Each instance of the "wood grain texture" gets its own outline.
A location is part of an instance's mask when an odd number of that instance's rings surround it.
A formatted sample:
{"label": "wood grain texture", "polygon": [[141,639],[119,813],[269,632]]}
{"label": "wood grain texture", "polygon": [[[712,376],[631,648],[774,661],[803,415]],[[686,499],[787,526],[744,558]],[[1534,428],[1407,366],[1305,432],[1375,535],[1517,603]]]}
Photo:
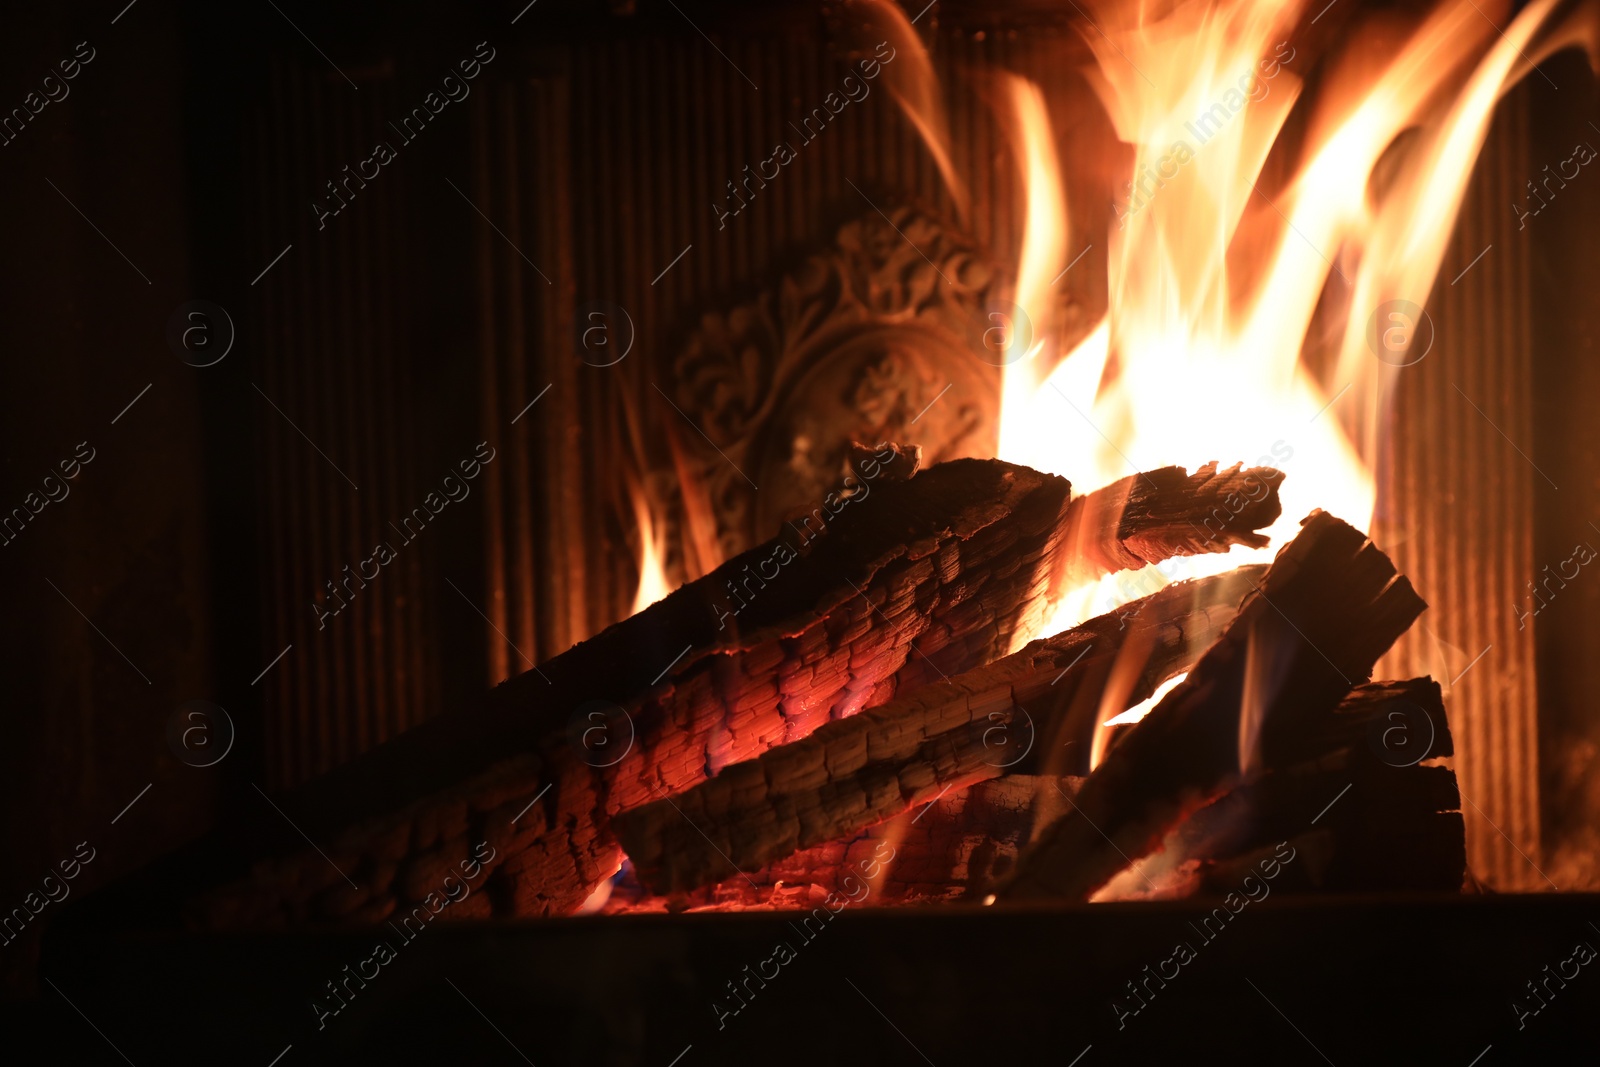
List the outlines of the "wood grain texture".
{"label": "wood grain texture", "polygon": [[730,867],[755,870],[791,852],[849,836],[954,789],[1023,768],[1040,738],[1053,749],[1062,735],[1057,726],[1086,697],[1090,712],[1099,708],[1100,698],[1129,648],[1137,650],[1132,682],[1123,682],[1127,706],[1148,697],[1163,680],[1188,667],[1233,619],[1236,606],[1264,572],[1257,567],[1174,586],[1050,638],[1032,642],[1018,653],[817,731],[810,737],[731,768],[687,793],[625,812],[613,823],[642,883],[659,893],[681,892],[727,876]]}
{"label": "wood grain texture", "polygon": [[1305,861],[1273,890],[1459,892],[1467,869],[1460,796],[1451,759],[1456,753],[1438,682],[1422,678],[1369,683],[1354,688],[1330,715],[1300,732],[1291,744],[1280,747],[1274,765],[1200,809],[1168,833],[1157,851],[1117,875],[1095,899],[1152,899],[1235,892],[1248,869],[1279,842],[1289,842]]}
{"label": "wood grain texture", "polygon": [[[482,841],[495,850],[477,907],[512,915],[570,914],[623,860],[610,823],[617,813],[693,787],[722,768],[807,736],[820,726],[992,661],[1043,618],[1066,545],[1088,546],[1111,565],[1194,548],[1197,534],[1173,516],[1218,506],[1249,474],[1242,469],[1150,472],[1166,495],[1123,521],[1083,533],[1082,516],[1064,479],[996,461],[962,460],[934,466],[910,479],[873,481],[856,498],[827,502],[828,516],[742,554],[633,617],[491,691],[481,708],[438,717],[299,791],[266,804],[248,825],[229,827],[149,875],[143,904],[155,916],[177,908],[181,922],[210,929],[380,920],[407,907]],[[1228,532],[1205,546],[1219,550],[1277,516],[1275,493],[1231,514]],[[1133,495],[1121,484],[1102,492]]]}
{"label": "wood grain texture", "polygon": [[607,914],[693,910],[810,909],[831,892],[875,905],[933,903],[980,897],[1009,866],[1028,838],[1039,810],[1051,810],[1050,799],[1057,789],[1071,797],[1082,779],[1016,774],[955,788],[900,817],[783,857],[757,870],[738,873],[672,898],[651,894],[631,871],[623,876],[604,909]]}
{"label": "wood grain texture", "polygon": [[1424,602],[1365,535],[1325,512],[1315,511],[1303,523],[1299,535],[1282,549],[1225,634],[1197,665],[1095,769],[1069,812],[1042,832],[998,892],[1003,899],[1087,898],[1132,861],[1148,854],[1186,817],[1301,744],[1306,731],[1316,729],[1354,686],[1368,679],[1376,661],[1425,608]]}

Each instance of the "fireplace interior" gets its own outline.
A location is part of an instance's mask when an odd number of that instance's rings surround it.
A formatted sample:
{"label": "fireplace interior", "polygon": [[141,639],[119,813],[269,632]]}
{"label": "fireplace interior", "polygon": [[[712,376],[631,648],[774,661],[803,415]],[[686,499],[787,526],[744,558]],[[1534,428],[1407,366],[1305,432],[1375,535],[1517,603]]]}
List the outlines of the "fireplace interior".
{"label": "fireplace interior", "polygon": [[1600,925],[1600,656],[1600,474],[1593,301],[1600,10],[1586,2],[833,2],[748,5],[639,0],[227,6],[147,1],[27,15],[8,43],[18,109],[0,123],[17,240],[7,372],[6,654],[13,693],[0,966],[9,1041],[83,1062],[336,1063],[469,1055],[504,1063],[1125,1062],[1241,1054],[1275,1062],[1536,1063],[1584,1048]]}

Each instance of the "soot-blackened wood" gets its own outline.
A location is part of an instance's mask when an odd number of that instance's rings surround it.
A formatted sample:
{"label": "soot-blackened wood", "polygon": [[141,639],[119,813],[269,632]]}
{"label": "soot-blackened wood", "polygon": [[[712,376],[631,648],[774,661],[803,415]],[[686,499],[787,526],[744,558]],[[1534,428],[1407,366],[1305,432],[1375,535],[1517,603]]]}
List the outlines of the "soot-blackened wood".
{"label": "soot-blackened wood", "polygon": [[1361,532],[1319,510],[1305,520],[1297,537],[1283,548],[1226,633],[1179,684],[1109,754],[1091,775],[1068,813],[1050,825],[1024,853],[997,893],[1004,899],[1088,898],[1128,864],[1158,848],[1165,835],[1194,811],[1236,786],[1244,774],[1274,763],[1280,750],[1293,749],[1306,729],[1327,718],[1352,687],[1367,680],[1375,663],[1426,606],[1389,560]]}
{"label": "soot-blackened wood", "polygon": [[1269,769],[1280,770],[1361,744],[1376,758],[1394,767],[1413,766],[1427,759],[1454,756],[1453,739],[1439,684],[1429,677],[1406,680],[1369,682],[1355,687],[1338,705],[1331,716],[1310,722],[1291,736],[1283,737],[1273,751],[1263,756]]}
{"label": "soot-blackened wood", "polygon": [[485,708],[428,722],[287,799],[282,806],[361,888],[354,890],[315,852],[301,846],[204,898],[197,919],[209,927],[379,917],[430,887],[478,839],[490,841],[498,856],[486,896],[501,913],[532,915],[571,912],[621,861],[607,822],[614,811],[693,785],[713,769],[809,732],[824,721],[890,697],[910,659],[910,675],[966,668],[1004,651],[1013,627],[1044,608],[1046,579],[1065,526],[1070,487],[1064,479],[996,461],[963,460],[932,467],[909,479],[865,479],[857,497],[831,500],[814,516],[567,652],[494,689]]}
{"label": "soot-blackened wood", "polygon": [[782,858],[766,866],[671,898],[650,893],[631,873],[622,877],[603,910],[608,914],[707,909],[792,908],[809,910],[831,892],[872,905],[930,903],[982,896],[1011,863],[1033,827],[1037,811],[1060,807],[1053,800],[1076,792],[1082,778],[1008,775],[951,790],[898,818]]}
{"label": "soot-blackened wood", "polygon": [[[1260,783],[1264,788],[1252,789],[1251,808],[1257,812],[1288,809],[1303,814],[1314,789],[1331,798],[1351,786],[1326,817],[1311,825],[1307,817],[1272,840],[1292,842],[1313,834],[1317,843],[1310,853],[1312,861],[1279,888],[1319,892],[1460,892],[1466,878],[1465,828],[1461,810],[1436,810],[1444,805],[1459,805],[1454,772],[1442,766],[1404,768],[1356,765],[1345,774],[1327,773],[1311,776],[1289,788],[1282,782]],[[1198,893],[1222,893],[1239,888],[1236,874],[1243,858],[1270,847],[1265,843],[1257,849],[1197,865]]]}
{"label": "soot-blackened wood", "polygon": [[[1455,754],[1439,684],[1428,678],[1364,685],[1353,690],[1320,732],[1306,731],[1304,747],[1283,746],[1265,775],[1201,812],[1192,820],[1190,852],[1219,858],[1245,852],[1232,807],[1244,802],[1255,814],[1256,844],[1291,839],[1313,827],[1323,836],[1308,844],[1313,860],[1287,884],[1322,891],[1458,891],[1465,879],[1466,859],[1461,798],[1453,768],[1432,761]],[[1203,882],[1212,889],[1232,873],[1221,865],[1203,871]]]}
{"label": "soot-blackened wood", "polygon": [[1438,683],[1426,678],[1359,685],[1326,720],[1312,725],[1277,753],[1275,764],[1199,810],[1166,835],[1160,848],[1142,862],[1119,873],[1096,899],[1150,899],[1238,891],[1237,873],[1251,866],[1247,858],[1317,830],[1304,867],[1278,886],[1328,891],[1401,889],[1454,891],[1462,886],[1465,863],[1464,831],[1454,771],[1432,761],[1453,755],[1453,745]]}
{"label": "soot-blackened wood", "polygon": [[[1075,717],[1091,727],[1113,678],[1124,708],[1148,697],[1162,681],[1187,668],[1232,620],[1239,602],[1264,575],[1264,567],[1245,567],[1221,576],[1176,585],[1053,637],[1033,642],[1016,654],[822,728],[808,738],[772,750],[757,759],[735,765],[682,795],[623,812],[613,823],[642,883],[656,893],[672,894],[722,880],[737,870],[756,870],[788,854],[850,835],[933,799],[943,791],[1024,769],[1027,758],[1050,766],[1034,748],[1058,745],[1057,722]],[[1079,732],[1084,747],[1090,732]]]}
{"label": "soot-blackened wood", "polygon": [[[1275,497],[1236,510],[1224,497],[1242,490],[1243,472],[1150,473],[1173,497],[1136,518],[1093,536],[1078,531],[1065,480],[996,461],[960,460],[897,481],[893,458],[848,501],[837,496],[779,540],[752,549],[637,615],[491,692],[480,707],[440,716],[270,806],[265,800],[232,824],[101,896],[84,921],[221,928],[377,921],[422,901],[484,841],[493,849],[469,901],[448,907],[441,915],[567,913],[577,907],[622,860],[608,818],[624,808],[692,786],[714,770],[926,682],[991,660],[1005,651],[1017,626],[1032,626],[1044,611],[1067,537],[1105,559],[1144,562],[1164,546],[1193,550],[1171,526],[1172,513],[1221,508],[1231,521],[1209,550],[1254,538],[1253,524],[1269,521]],[[1258,471],[1257,480],[1276,481],[1276,471]]]}
{"label": "soot-blackened wood", "polygon": [[[1463,817],[1461,811],[1411,813],[1401,824],[1375,824],[1374,832],[1363,835],[1319,824],[1280,843],[1201,867],[1195,894],[1219,896],[1243,891],[1246,875],[1260,876],[1259,861],[1285,843],[1296,853],[1273,884],[1272,892],[1323,894],[1345,892],[1365,894],[1403,892],[1456,893],[1468,891],[1472,881],[1466,867]],[[1444,767],[1418,768],[1440,778],[1449,773]]]}

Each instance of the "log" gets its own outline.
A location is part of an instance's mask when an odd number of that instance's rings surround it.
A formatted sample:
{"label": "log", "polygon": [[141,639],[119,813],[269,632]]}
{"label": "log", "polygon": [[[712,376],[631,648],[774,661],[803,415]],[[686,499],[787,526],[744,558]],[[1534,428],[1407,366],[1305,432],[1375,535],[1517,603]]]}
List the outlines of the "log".
{"label": "log", "polygon": [[[1035,641],[1016,654],[846,720],[828,724],[809,737],[734,766],[684,794],[623,812],[613,823],[640,881],[656,893],[674,894],[720,880],[737,870],[754,871],[788,854],[853,834],[952,790],[1011,771],[1021,774],[1037,739],[1058,737],[1057,720],[1078,719],[1084,749],[1100,706],[1100,696],[1121,664],[1118,685],[1128,706],[1148,697],[1163,680],[1187,668],[1232,620],[1237,603],[1264,574],[1264,567],[1245,567],[1221,576],[1178,584],[1050,638]],[[1122,657],[1126,649],[1137,650],[1132,661]]]}
{"label": "log", "polygon": [[1157,852],[1117,875],[1094,899],[1101,900],[1163,899],[1237,890],[1237,873],[1275,843],[1315,834],[1310,862],[1278,887],[1325,891],[1460,890],[1465,874],[1465,845],[1459,793],[1452,768],[1432,763],[1455,754],[1438,683],[1425,679],[1364,684],[1351,692],[1324,724],[1306,731],[1280,754],[1278,763],[1196,812],[1168,834]]}
{"label": "log", "polygon": [[[1465,862],[1464,835],[1454,774],[1447,766],[1422,765],[1454,754],[1439,686],[1430,679],[1368,683],[1353,690],[1325,722],[1299,736],[1281,756],[1287,761],[1200,809],[1167,836],[1160,851],[1115,877],[1095,899],[1128,901],[1226,895],[1239,892],[1243,880],[1285,840],[1300,850],[1288,876],[1273,882],[1272,892],[1456,891],[1462,886]],[[832,893],[875,905],[904,905],[982,899],[1010,868],[1037,820],[1050,821],[1078,793],[1084,778],[1011,774],[948,791],[889,820],[671,898],[650,893],[628,867],[602,910],[607,914],[677,911],[810,910]]]}
{"label": "log", "polygon": [[1043,831],[996,893],[1001,899],[1088,898],[1129,863],[1151,853],[1191,813],[1293,752],[1355,685],[1368,679],[1376,661],[1425,608],[1423,600],[1363,533],[1318,510],[1303,521],[1300,533],[1280,551],[1258,588],[1245,601],[1227,632],[1190,672],[1108,755],[1087,781],[1069,811]]}
{"label": "log", "polygon": [[986,895],[998,874],[1007,870],[1031,832],[1041,801],[1061,790],[1071,797],[1083,779],[1019,775],[1005,775],[947,792],[923,806],[850,835],[784,857],[758,870],[739,874],[672,898],[653,894],[641,884],[630,866],[602,910],[607,914],[710,910],[810,909],[831,893],[865,898],[860,902],[878,905],[937,903]]}
{"label": "log", "polygon": [[[1429,810],[1457,792],[1454,773],[1446,767],[1418,767],[1403,770],[1365,766],[1342,778],[1329,774],[1297,784],[1294,796],[1308,800],[1316,787],[1333,796],[1353,782],[1353,788],[1334,810],[1353,800],[1349,813],[1329,814],[1330,825],[1301,823],[1301,831],[1279,838],[1292,842],[1314,834],[1319,840],[1312,863],[1300,868],[1277,889],[1319,893],[1427,892],[1460,893],[1467,878],[1463,813],[1458,810]],[[1218,896],[1239,887],[1237,872],[1248,865],[1249,852],[1196,866],[1196,894]],[[1271,802],[1264,794],[1257,803]]]}
{"label": "log", "polygon": [[1120,570],[1137,568],[1174,557],[1224,551],[1236,543],[1257,549],[1268,544],[1268,537],[1258,531],[1272,524],[1282,512],[1276,492],[1284,474],[1272,468],[1245,468],[1241,465],[1221,470],[1212,462],[1189,474],[1176,465],[1131,476],[1074,500],[1071,526],[1055,580],[1057,588],[1071,588]]}
{"label": "log", "polygon": [[[723,766],[807,735],[817,726],[998,657],[1046,612],[1068,539],[1107,561],[1145,562],[1165,551],[1194,551],[1196,536],[1176,529],[1174,516],[1223,507],[1230,521],[1207,551],[1248,540],[1278,513],[1275,493],[1236,510],[1224,501],[1278,475],[1268,470],[1157,471],[1145,476],[1165,490],[1125,522],[1084,533],[1079,516],[1104,514],[1104,496],[1074,510],[1066,480],[997,461],[960,460],[935,466],[906,480],[862,474],[854,495],[833,494],[786,536],[751,549],[629,619],[495,689],[478,706],[435,718],[288,796],[250,804],[236,821],[131,880],[96,906],[108,921],[218,929],[379,921],[418,902],[482,840],[494,850],[474,908],[511,916],[573,912],[622,862],[608,819],[619,810],[688,788]],[[903,457],[891,454],[884,465],[899,471]]]}

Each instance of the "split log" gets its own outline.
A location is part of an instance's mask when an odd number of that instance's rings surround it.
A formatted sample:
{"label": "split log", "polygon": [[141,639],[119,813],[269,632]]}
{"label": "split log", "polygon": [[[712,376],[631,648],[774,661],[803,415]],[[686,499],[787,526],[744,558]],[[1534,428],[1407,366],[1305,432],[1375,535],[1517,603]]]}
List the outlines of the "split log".
{"label": "split log", "polygon": [[1007,775],[966,787],[952,789],[923,806],[849,836],[788,855],[764,867],[670,898],[649,893],[629,867],[603,909],[606,914],[695,910],[810,909],[832,892],[876,905],[934,903],[982,896],[1011,864],[1031,833],[1043,797],[1074,794],[1082,778]]}
{"label": "split log", "polygon": [[642,883],[658,893],[677,893],[725,878],[734,869],[754,871],[785,855],[847,836],[933,799],[942,792],[1022,769],[1039,739],[1058,737],[1057,720],[1076,717],[1091,729],[1104,692],[1121,663],[1118,690],[1126,695],[1118,711],[1150,696],[1160,683],[1190,665],[1233,619],[1237,604],[1264,575],[1264,567],[1245,567],[1228,574],[1175,585],[1053,637],[1035,641],[1016,654],[843,721],[831,723],[810,736],[734,766],[684,794],[624,812],[613,823]]}
{"label": "split log", "polygon": [[[1307,851],[1309,862],[1292,867],[1292,875],[1275,888],[1295,892],[1460,892],[1467,878],[1463,813],[1459,810],[1432,810],[1435,806],[1459,803],[1454,773],[1447,767],[1388,768],[1360,765],[1347,775],[1323,774],[1298,783],[1292,794],[1298,799],[1309,799],[1317,787],[1326,795],[1337,795],[1347,784],[1353,788],[1316,827],[1302,821],[1297,832],[1278,837]],[[1221,895],[1238,889],[1240,873],[1248,873],[1251,857],[1271,848],[1263,844],[1262,849],[1196,866],[1197,895]],[[1253,801],[1258,805],[1272,802],[1264,792]],[[1338,812],[1346,802],[1352,802],[1348,812]],[[1302,812],[1307,804],[1294,804]]]}
{"label": "split log", "polygon": [[[1453,770],[1433,763],[1454,753],[1439,686],[1430,679],[1363,684],[1351,692],[1327,720],[1299,735],[1279,756],[1285,762],[1200,809],[1169,834],[1158,852],[1118,875],[1094,899],[1121,901],[1225,896],[1260,882],[1260,863],[1276,856],[1280,841],[1295,849],[1270,892],[1457,891],[1465,875],[1464,831]],[[671,898],[651,894],[629,869],[603,909],[607,915],[686,910],[811,909],[832,893],[882,906],[982,899],[1010,869],[1036,822],[1049,822],[1075,797],[1085,779],[1012,774],[945,792],[934,800],[856,833],[784,856],[771,864]]]}
{"label": "split log", "polygon": [[1353,686],[1368,679],[1375,662],[1426,607],[1408,582],[1362,533],[1319,510],[1306,519],[1298,536],[1281,550],[1260,585],[1241,606],[1236,620],[1189,674],[1110,753],[1085,784],[1070,812],[1049,826],[1022,856],[997,895],[1007,899],[1058,897],[1085,900],[1129,863],[1151,853],[1187,815],[1238,785],[1244,776],[1276,763],[1336,707]]}
{"label": "split log", "polygon": [[[997,461],[957,460],[899,481],[864,471],[854,496],[833,495],[788,536],[751,549],[652,606],[488,694],[481,706],[433,719],[275,803],[253,802],[238,821],[132,879],[98,905],[111,922],[222,928],[379,921],[418,902],[483,840],[494,850],[476,904],[445,910],[452,917],[490,906],[496,915],[569,914],[621,864],[608,819],[621,810],[695,785],[717,769],[808,734],[819,725],[1002,655],[1019,627],[1032,627],[1047,609],[1063,545],[1069,542],[1114,565],[1150,562],[1166,551],[1226,550],[1278,515],[1275,493],[1234,506],[1276,471],[1204,468],[1189,476],[1174,468],[1140,476],[1163,489],[1123,523],[1082,530],[1080,516],[1106,514],[1105,495],[1070,500],[1066,480]],[[1230,521],[1209,544],[1177,526],[1177,516],[1221,510]],[[1121,484],[1100,492],[1144,499]]]}
{"label": "split log", "polygon": [[1304,732],[1278,754],[1279,763],[1196,812],[1167,835],[1158,852],[1120,873],[1096,896],[1097,900],[1161,899],[1235,891],[1255,856],[1279,842],[1305,840],[1307,862],[1276,888],[1328,891],[1459,890],[1465,876],[1465,845],[1458,787],[1451,767],[1421,763],[1454,755],[1453,744],[1438,684],[1429,678],[1371,684],[1356,687],[1327,720]]}
{"label": "split log", "polygon": [[1274,469],[1234,467],[1219,471],[1213,462],[1190,474],[1174,466],[1131,476],[1073,501],[1073,519],[1055,578],[1057,588],[1072,588],[1119,570],[1133,569],[1174,557],[1224,551],[1235,543],[1258,549],[1268,544],[1270,538],[1258,531],[1275,522],[1281,512],[1276,492],[1284,474]]}

